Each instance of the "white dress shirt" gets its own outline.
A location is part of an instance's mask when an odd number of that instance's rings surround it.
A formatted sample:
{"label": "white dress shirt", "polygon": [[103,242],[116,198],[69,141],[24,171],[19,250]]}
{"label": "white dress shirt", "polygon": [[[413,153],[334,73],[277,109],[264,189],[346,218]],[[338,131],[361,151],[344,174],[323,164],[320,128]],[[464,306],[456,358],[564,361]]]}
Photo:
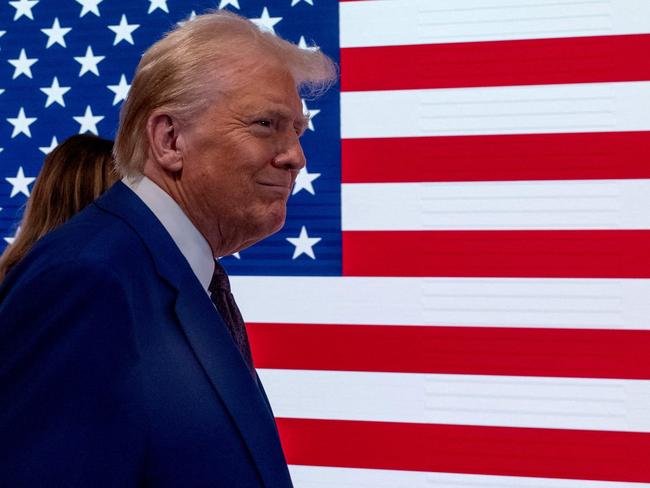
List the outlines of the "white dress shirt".
{"label": "white dress shirt", "polygon": [[169,234],[189,264],[192,270],[205,290],[209,294],[208,287],[211,281],[215,265],[211,249],[207,241],[194,225],[181,208],[165,191],[144,175],[136,178],[123,178],[122,182],[126,185],[142,200],[158,219]]}

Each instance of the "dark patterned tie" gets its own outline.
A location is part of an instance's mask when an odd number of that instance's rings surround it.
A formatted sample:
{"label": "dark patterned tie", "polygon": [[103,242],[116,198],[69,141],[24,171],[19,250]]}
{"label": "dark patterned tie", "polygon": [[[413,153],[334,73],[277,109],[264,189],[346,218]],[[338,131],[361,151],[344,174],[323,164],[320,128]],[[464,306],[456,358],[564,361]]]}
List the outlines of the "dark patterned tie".
{"label": "dark patterned tie", "polygon": [[224,320],[234,341],[251,372],[255,377],[255,372],[248,338],[244,322],[233,296],[231,292],[229,280],[225,271],[218,261],[215,260],[215,270],[209,288],[211,299]]}

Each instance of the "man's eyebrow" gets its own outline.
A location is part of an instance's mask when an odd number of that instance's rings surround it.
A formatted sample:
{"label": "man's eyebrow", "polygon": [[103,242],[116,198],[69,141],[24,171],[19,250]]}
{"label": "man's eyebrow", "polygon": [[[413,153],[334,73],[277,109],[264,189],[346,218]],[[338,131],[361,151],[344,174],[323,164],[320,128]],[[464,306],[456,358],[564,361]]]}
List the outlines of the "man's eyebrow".
{"label": "man's eyebrow", "polygon": [[[261,110],[259,115],[272,116],[272,117],[287,120],[291,120],[293,117],[292,113],[288,110],[274,108],[270,109]],[[303,124],[308,124],[310,118],[308,114],[301,114],[300,118],[298,119],[298,123]]]}
{"label": "man's eyebrow", "polygon": [[[261,111],[257,116],[266,116],[280,119],[288,121],[292,119],[293,117],[292,113],[288,110],[281,109],[275,108],[269,108]],[[294,127],[298,127],[304,131],[308,126],[311,118],[308,113],[304,113],[294,122]]]}

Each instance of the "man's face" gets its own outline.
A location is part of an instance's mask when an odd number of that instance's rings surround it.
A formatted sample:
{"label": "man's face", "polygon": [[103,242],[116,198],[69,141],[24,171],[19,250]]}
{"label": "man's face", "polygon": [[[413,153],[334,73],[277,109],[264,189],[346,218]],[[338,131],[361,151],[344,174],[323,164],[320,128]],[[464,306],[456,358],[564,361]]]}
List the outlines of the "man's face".
{"label": "man's face", "polygon": [[241,86],[222,95],[186,129],[180,130],[179,145],[183,160],[183,168],[178,183],[182,193],[181,206],[210,243],[215,254],[231,253],[248,246],[279,230],[283,226],[286,215],[286,203],[298,172],[306,163],[299,139],[305,129],[306,121],[293,79],[289,73],[274,64],[256,71],[254,75]]}

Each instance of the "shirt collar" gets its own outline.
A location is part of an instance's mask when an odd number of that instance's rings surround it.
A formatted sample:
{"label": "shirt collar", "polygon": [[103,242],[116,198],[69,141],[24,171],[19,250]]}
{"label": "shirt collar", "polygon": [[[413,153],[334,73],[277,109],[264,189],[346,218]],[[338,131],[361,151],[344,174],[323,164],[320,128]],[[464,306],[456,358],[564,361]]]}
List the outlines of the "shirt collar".
{"label": "shirt collar", "polygon": [[187,261],[202,286],[207,292],[213,273],[215,265],[211,249],[207,241],[194,225],[181,208],[166,192],[146,176],[142,175],[134,178],[123,178],[122,182],[126,185],[142,200],[158,219],[169,234]]}

